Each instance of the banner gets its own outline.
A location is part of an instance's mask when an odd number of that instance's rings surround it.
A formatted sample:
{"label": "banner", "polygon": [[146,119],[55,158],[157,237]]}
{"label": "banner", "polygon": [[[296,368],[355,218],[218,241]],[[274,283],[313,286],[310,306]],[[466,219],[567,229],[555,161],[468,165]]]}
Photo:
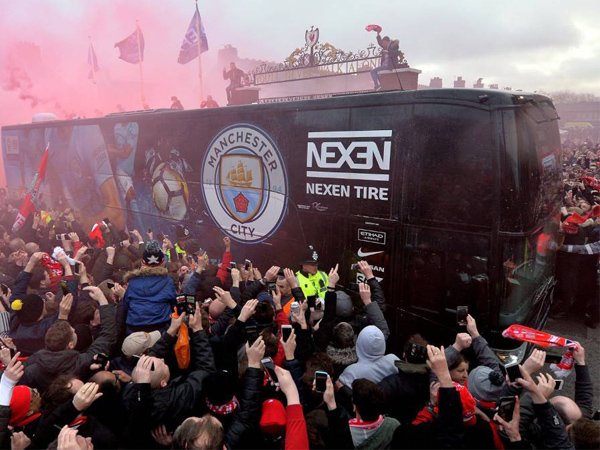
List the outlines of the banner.
{"label": "banner", "polygon": [[130,35],[121,41],[116,43],[115,46],[119,49],[120,53],[119,58],[129,63],[136,64],[143,61],[144,47],[144,40],[142,32],[140,28],[136,26],[136,30]]}
{"label": "banner", "polygon": [[37,173],[34,176],[30,188],[25,197],[16,218],[12,228],[13,232],[16,232],[20,230],[29,216],[35,211],[38,196],[40,188],[45,176],[47,166],[49,150],[49,146],[47,146],[42,156]]}
{"label": "banner", "polygon": [[185,64],[189,62],[208,50],[208,44],[206,35],[199,11],[196,4],[196,10],[189,25],[183,41],[181,47],[178,59],[178,63]]}

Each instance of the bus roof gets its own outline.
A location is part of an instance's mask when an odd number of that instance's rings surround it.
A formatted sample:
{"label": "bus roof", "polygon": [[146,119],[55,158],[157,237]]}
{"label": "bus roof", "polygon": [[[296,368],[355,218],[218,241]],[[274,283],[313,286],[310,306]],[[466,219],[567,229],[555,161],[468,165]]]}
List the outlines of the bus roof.
{"label": "bus roof", "polygon": [[440,102],[455,102],[476,104],[480,107],[492,109],[530,102],[551,101],[548,97],[539,94],[514,91],[507,91],[487,89],[447,88],[404,91],[390,91],[343,95],[338,95],[328,98],[272,103],[253,104],[238,106],[229,106],[220,108],[179,110],[159,109],[112,113],[108,115],[90,118],[49,121],[38,123],[28,123],[3,126],[2,129],[46,127],[56,125],[76,125],[95,124],[100,119],[108,118],[115,120],[130,120],[134,117],[167,115],[176,114],[183,116],[191,114],[197,114],[199,110],[206,114],[252,108],[259,112],[276,109],[284,110],[307,109],[327,109],[334,106],[338,108],[380,105]]}

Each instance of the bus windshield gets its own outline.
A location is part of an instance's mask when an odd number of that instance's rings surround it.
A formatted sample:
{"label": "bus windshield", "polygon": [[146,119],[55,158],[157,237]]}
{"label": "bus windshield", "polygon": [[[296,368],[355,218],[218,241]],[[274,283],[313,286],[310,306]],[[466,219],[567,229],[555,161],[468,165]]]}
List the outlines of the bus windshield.
{"label": "bus windshield", "polygon": [[554,272],[554,254],[558,247],[557,243],[559,226],[557,213],[560,203],[561,169],[560,152],[560,140],[555,121],[557,116],[551,103],[528,103],[518,110],[503,112],[505,145],[506,149],[503,170],[503,187],[504,211],[501,224],[502,230],[512,232],[503,237],[502,266],[504,271],[499,321],[501,327],[513,323],[522,323],[530,318],[531,313],[542,308],[533,308],[542,298]]}

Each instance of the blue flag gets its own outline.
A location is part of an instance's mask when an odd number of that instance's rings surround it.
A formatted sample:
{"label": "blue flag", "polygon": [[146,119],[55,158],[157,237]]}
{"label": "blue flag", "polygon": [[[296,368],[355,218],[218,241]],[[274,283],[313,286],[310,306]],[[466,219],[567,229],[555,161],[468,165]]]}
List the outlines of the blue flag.
{"label": "blue flag", "polygon": [[115,47],[118,47],[120,52],[119,58],[127,62],[134,64],[140,63],[143,59],[144,49],[144,40],[142,32],[140,28],[136,26],[136,30],[130,35],[123,40],[115,44]]}
{"label": "blue flag", "polygon": [[99,71],[99,68],[96,55],[92,44],[90,43],[88,51],[88,59],[89,71],[88,78],[93,79],[94,75],[94,73]]}
{"label": "blue flag", "polygon": [[196,4],[196,9],[186,33],[180,51],[178,59],[178,63],[185,64],[198,57],[200,53],[206,52],[208,49],[208,44],[205,31],[197,5]]}

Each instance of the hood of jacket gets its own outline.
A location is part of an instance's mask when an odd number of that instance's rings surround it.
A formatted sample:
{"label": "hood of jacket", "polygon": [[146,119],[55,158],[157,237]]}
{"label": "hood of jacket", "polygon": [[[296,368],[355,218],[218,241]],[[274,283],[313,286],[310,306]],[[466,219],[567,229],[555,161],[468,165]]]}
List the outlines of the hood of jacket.
{"label": "hood of jacket", "polygon": [[359,333],[356,344],[356,353],[359,360],[374,360],[384,355],[386,346],[385,338],[382,331],[374,325],[370,325],[366,327]]}
{"label": "hood of jacket", "polygon": [[29,358],[26,363],[26,372],[35,371],[35,378],[39,378],[35,381],[45,381],[48,385],[56,375],[63,374],[72,374],[77,377],[83,375],[79,373],[80,365],[79,361],[81,354],[74,350],[52,351],[44,349],[38,351]]}
{"label": "hood of jacket", "polygon": [[326,349],[326,353],[331,359],[334,364],[348,366],[357,362],[357,356],[356,351],[354,347],[344,348],[342,349],[334,347],[330,344]]}
{"label": "hood of jacket", "polygon": [[160,276],[164,276],[168,275],[168,269],[162,266],[154,267],[142,266],[141,268],[130,271],[125,274],[123,278],[125,282],[129,282],[132,278],[149,277]]}

